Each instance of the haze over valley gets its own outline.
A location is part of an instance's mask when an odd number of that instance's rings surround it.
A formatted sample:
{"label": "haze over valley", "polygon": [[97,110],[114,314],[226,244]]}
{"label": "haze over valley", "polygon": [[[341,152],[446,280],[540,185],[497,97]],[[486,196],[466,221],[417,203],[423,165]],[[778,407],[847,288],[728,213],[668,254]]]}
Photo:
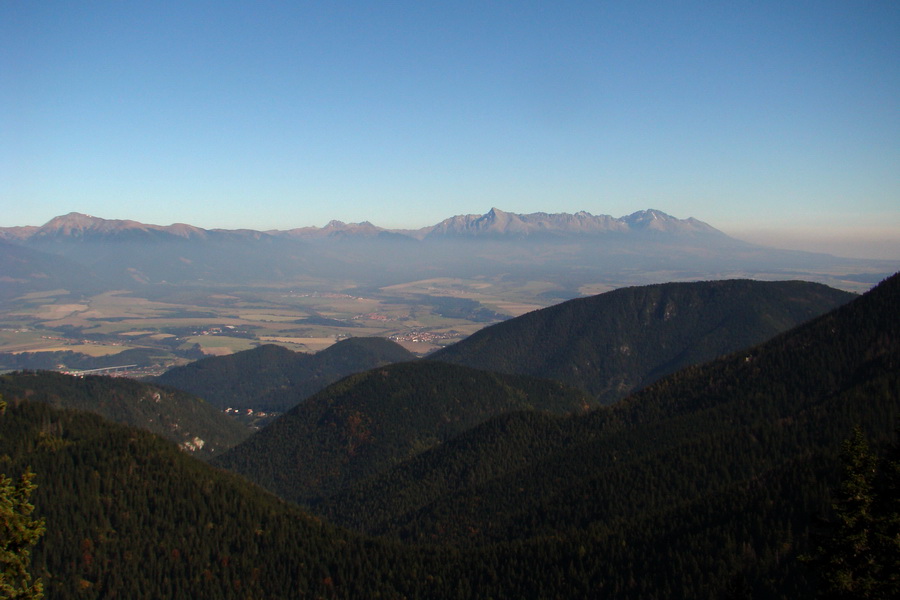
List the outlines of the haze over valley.
{"label": "haze over valley", "polygon": [[856,259],[762,247],[737,240],[694,218],[683,219],[648,209],[618,218],[602,215],[537,213],[521,215],[493,209],[483,215],[457,215],[420,230],[387,230],[367,222],[262,232],[250,230],[206,230],[184,224],[161,226],[69,213],[40,226],[0,228],[3,309],[0,315],[0,367],[83,370],[135,364],[147,374],[207,355],[228,354],[270,342],[312,353],[348,337],[387,336],[419,356],[467,337],[484,326],[565,300],[625,287],[659,282],[744,278],[773,280],[804,279],[855,292],[864,291],[898,266],[897,262]]}
{"label": "haze over valley", "polygon": [[0,3],[0,598],[55,599],[560,600],[900,598],[900,39],[900,2],[365,2],[90,1]]}

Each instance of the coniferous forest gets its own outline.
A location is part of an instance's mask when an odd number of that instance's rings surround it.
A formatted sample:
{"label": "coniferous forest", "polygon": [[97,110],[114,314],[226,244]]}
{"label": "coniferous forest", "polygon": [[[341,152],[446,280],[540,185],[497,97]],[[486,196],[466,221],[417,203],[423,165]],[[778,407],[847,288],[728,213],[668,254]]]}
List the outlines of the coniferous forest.
{"label": "coniferous forest", "polygon": [[[428,362],[403,363],[348,377],[316,395],[277,422],[207,464],[146,430],[113,423],[93,414],[30,398],[48,373],[3,375],[6,410],[0,417],[0,471],[15,479],[30,468],[37,486],[30,499],[47,530],[32,551],[31,574],[42,581],[47,598],[806,598],[828,593],[854,597],[896,597],[900,538],[896,467],[900,385],[900,276],[893,276],[859,298],[762,343],[671,374],[609,406],[587,408],[583,393],[560,384]],[[249,479],[285,495],[268,465],[293,463],[309,477],[290,499],[279,498]],[[330,462],[298,444],[318,427],[326,428]],[[464,420],[477,407],[478,419]]]}

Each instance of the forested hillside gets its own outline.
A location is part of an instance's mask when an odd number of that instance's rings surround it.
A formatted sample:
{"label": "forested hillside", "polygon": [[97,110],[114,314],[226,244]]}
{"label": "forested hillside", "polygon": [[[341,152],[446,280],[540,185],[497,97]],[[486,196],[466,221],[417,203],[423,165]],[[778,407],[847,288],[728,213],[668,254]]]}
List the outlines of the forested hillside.
{"label": "forested hillside", "polygon": [[[841,446],[857,426],[877,450],[893,439],[900,415],[900,276],[894,276],[857,300],[763,344],[671,375],[617,405],[562,416],[534,408],[563,410],[570,400],[585,397],[559,384],[535,380],[524,389],[517,378],[425,361],[387,366],[349,377],[296,407],[319,411],[309,416],[337,461],[321,465],[320,494],[329,496],[314,509],[379,538],[340,529],[228,473],[215,469],[147,432],[112,424],[97,416],[14,397],[0,414],[0,471],[15,477],[29,466],[36,473],[35,516],[46,520],[47,531],[35,549],[32,571],[45,581],[48,598],[587,598],[813,598],[820,584],[819,564],[797,560],[809,548],[812,525],[835,518],[830,509],[841,473]],[[396,431],[424,432],[429,424],[445,441],[412,451],[395,441],[387,445],[394,454],[370,453],[377,439],[390,440]],[[258,456],[261,471],[270,460],[307,464],[309,450],[294,446],[281,457],[275,444]],[[898,563],[889,546],[879,546],[878,568]],[[469,414],[499,407],[502,414],[466,424]],[[879,515],[893,523],[897,510],[879,504]],[[351,478],[333,478],[334,468],[358,469]]]}
{"label": "forested hillside", "polygon": [[11,401],[27,400],[45,402],[59,408],[77,409],[96,413],[111,421],[145,429],[177,444],[184,449],[202,458],[209,458],[239,443],[250,435],[251,430],[225,415],[197,397],[177,390],[119,377],[97,376],[78,377],[49,371],[17,372],[0,376],[0,395]]}
{"label": "forested hillside", "polygon": [[767,282],[744,280],[728,280],[686,283],[673,283],[621,289],[591,297],[572,300],[488,327],[453,345],[432,354],[431,359],[506,373],[514,373],[554,379],[587,391],[604,404],[609,404],[665,375],[687,366],[712,360],[724,354],[759,343],[851,300],[854,295],[819,284],[796,281]]}
{"label": "forested hillside", "polygon": [[586,410],[590,399],[581,392],[552,381],[492,373],[444,363],[420,361],[387,366],[348,377],[306,400],[267,427],[216,460],[215,464],[242,474],[285,498],[305,503],[314,502],[354,482],[374,475],[397,463],[444,442],[494,416],[516,410],[552,411],[559,414]]}
{"label": "forested hillside", "polygon": [[579,555],[581,566],[596,561],[586,585],[603,587],[595,572],[606,560],[633,573],[656,573],[649,584],[635,574],[634,589],[676,591],[685,581],[724,593],[733,584],[759,595],[792,589],[805,575],[793,557],[806,542],[813,516],[828,514],[828,490],[837,482],[839,446],[857,424],[874,440],[888,441],[900,422],[900,325],[895,314],[900,302],[900,279],[897,275],[855,302],[753,349],[677,373],[617,405],[566,419],[520,414],[496,418],[381,475],[335,495],[316,509],[338,522],[363,530],[413,541],[450,543],[466,547],[518,540],[531,552],[547,552],[549,556]]}
{"label": "forested hillside", "polygon": [[314,354],[294,352],[283,347],[269,344],[226,356],[205,358],[181,367],[172,368],[155,380],[160,383],[198,395],[219,409],[231,408],[283,412],[330,384],[348,375],[387,364],[411,360],[415,356],[396,343],[383,338],[348,338]]}
{"label": "forested hillside", "polygon": [[389,543],[373,543],[341,531],[277,499],[236,476],[215,470],[147,432],[119,426],[87,413],[59,410],[47,404],[14,401],[0,418],[0,470],[16,475],[29,465],[36,474],[37,491],[32,496],[36,516],[46,521],[46,532],[33,553],[32,573],[43,579],[48,599],[166,598],[181,599],[308,598],[423,597],[427,584],[418,554]]}

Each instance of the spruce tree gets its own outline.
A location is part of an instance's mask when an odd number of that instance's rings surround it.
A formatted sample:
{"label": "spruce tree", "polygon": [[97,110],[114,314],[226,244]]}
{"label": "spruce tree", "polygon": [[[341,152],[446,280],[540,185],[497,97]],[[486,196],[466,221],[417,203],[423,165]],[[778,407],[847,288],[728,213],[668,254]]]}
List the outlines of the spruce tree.
{"label": "spruce tree", "polygon": [[[30,494],[38,487],[33,481],[35,474],[28,470],[20,477],[18,484],[5,474],[0,474],[0,599],[38,600],[43,598],[43,584],[39,579],[33,582],[29,571],[31,556],[31,549],[45,532],[44,521],[31,518],[34,507],[29,501]],[[5,412],[6,403],[0,398],[0,416]]]}
{"label": "spruce tree", "polygon": [[823,596],[830,598],[896,598],[900,592],[900,497],[896,494],[900,488],[900,455],[896,443],[881,460],[870,448],[861,430],[857,426],[852,437],[843,443],[843,476],[833,504],[835,519],[829,523],[828,533],[822,537],[814,555],[805,558],[807,562],[818,570],[824,583]]}

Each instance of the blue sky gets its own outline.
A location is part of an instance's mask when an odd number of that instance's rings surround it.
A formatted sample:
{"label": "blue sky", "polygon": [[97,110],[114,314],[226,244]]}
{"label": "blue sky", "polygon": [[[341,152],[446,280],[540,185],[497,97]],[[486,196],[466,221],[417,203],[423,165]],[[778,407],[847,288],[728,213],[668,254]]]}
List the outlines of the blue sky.
{"label": "blue sky", "polygon": [[204,227],[271,229],[367,220],[385,227],[421,227],[456,214],[483,213],[495,206],[510,212],[587,212],[617,216],[652,207],[682,218],[693,216],[744,239],[771,239],[777,246],[854,243],[858,254],[900,255],[900,2],[639,2],[64,2],[11,0],[0,4],[0,226],[37,225],[68,211],[161,224],[185,222]]}

